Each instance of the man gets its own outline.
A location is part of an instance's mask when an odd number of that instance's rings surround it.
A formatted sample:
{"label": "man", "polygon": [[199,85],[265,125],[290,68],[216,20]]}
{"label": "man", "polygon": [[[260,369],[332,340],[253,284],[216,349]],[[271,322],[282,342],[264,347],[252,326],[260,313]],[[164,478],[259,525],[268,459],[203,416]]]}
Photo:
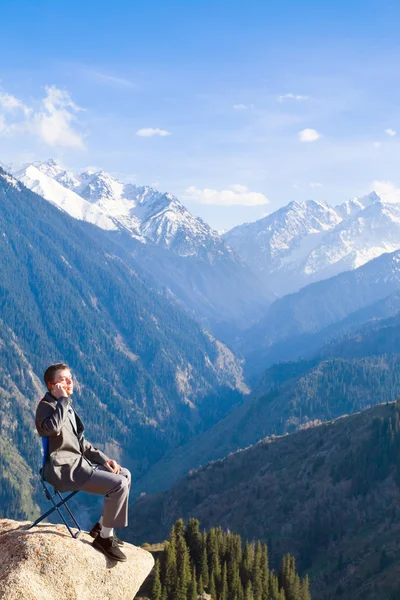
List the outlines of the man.
{"label": "man", "polygon": [[128,502],[131,478],[130,472],[89,443],[84,437],[84,425],[70,403],[73,390],[73,379],[68,365],[59,363],[49,366],[43,375],[48,391],[37,407],[36,416],[36,427],[40,436],[48,437],[49,449],[43,475],[45,480],[61,492],[80,490],[91,493],[104,495],[104,506],[102,516],[89,533],[94,539],[93,546],[113,560],[126,561],[126,556],[118,546],[123,544],[114,534],[114,527],[127,527]]}

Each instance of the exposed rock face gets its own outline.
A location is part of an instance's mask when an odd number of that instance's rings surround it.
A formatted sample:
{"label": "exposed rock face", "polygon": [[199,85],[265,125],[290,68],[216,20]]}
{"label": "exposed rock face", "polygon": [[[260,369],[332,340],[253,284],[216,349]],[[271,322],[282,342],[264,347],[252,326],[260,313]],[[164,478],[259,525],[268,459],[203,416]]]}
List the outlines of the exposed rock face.
{"label": "exposed rock face", "polygon": [[25,530],[29,523],[2,519],[0,523],[0,599],[5,600],[98,600],[132,600],[154,565],[152,554],[126,543],[123,549],[129,559],[124,563],[116,563],[110,560],[92,547],[92,538],[87,534],[83,534],[76,540],[71,537],[63,525],[42,524],[31,530]]}

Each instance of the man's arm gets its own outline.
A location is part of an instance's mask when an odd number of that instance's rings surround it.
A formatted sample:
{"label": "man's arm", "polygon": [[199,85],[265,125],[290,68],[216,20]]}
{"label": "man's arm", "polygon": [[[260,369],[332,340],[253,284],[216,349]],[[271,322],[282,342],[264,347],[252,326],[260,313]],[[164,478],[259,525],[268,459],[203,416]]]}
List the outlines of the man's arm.
{"label": "man's arm", "polygon": [[38,406],[36,413],[36,427],[38,432],[41,437],[52,436],[57,436],[60,432],[63,425],[68,416],[68,410],[70,403],[70,399],[65,396],[61,396],[57,401],[56,405],[53,407],[47,402],[41,401]]}
{"label": "man's arm", "polygon": [[103,465],[110,460],[105,454],[98,449],[94,447],[85,439],[83,441],[83,453],[88,460],[95,464]]}
{"label": "man's arm", "polygon": [[86,458],[87,458],[93,463],[101,465],[111,472],[118,474],[121,470],[121,466],[114,460],[109,458],[102,452],[98,449],[93,447],[85,438],[83,444],[83,452]]}

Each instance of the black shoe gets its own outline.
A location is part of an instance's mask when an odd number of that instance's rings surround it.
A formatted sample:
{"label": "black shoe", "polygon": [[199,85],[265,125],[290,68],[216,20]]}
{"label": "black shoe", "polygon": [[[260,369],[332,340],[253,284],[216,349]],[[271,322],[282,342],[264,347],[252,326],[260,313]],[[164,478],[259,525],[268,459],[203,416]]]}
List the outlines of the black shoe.
{"label": "black shoe", "polygon": [[108,557],[113,560],[123,562],[127,560],[126,556],[120,549],[118,545],[113,536],[106,538],[102,538],[99,533],[93,541],[94,547],[102,552]]}
{"label": "black shoe", "polygon": [[[89,533],[90,536],[94,538],[99,534],[101,530],[101,526],[99,522],[97,522],[92,528]],[[121,540],[114,534],[113,539],[114,537],[114,539],[118,545],[123,546],[124,544],[125,543]]]}

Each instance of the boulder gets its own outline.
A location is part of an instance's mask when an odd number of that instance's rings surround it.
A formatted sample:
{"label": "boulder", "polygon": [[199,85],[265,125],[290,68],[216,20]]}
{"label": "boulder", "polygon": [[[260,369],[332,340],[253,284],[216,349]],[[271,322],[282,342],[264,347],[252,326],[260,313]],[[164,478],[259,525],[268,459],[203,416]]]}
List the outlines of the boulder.
{"label": "boulder", "polygon": [[124,563],[112,561],[92,546],[93,539],[85,532],[77,539],[72,539],[65,526],[43,523],[28,531],[29,522],[18,522],[6,519],[0,519],[0,599],[8,600],[132,600],[153,567],[154,560],[151,554],[142,549],[126,543],[122,549],[129,559]]}

